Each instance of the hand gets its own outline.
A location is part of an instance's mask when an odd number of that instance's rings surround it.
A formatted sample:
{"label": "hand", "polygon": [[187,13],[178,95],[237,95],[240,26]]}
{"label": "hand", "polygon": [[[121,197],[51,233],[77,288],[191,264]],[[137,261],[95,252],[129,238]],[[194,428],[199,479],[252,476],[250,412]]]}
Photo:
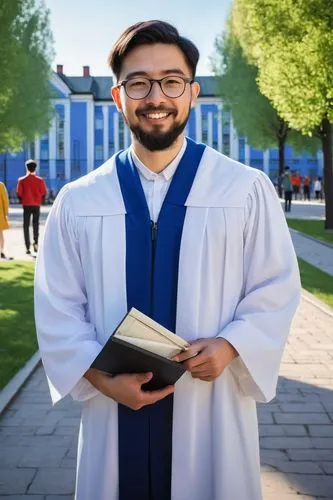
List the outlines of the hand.
{"label": "hand", "polygon": [[160,390],[148,391],[142,390],[142,385],[150,381],[153,375],[151,372],[134,374],[124,374],[112,376],[112,377],[95,369],[90,369],[86,372],[85,376],[99,391],[108,397],[134,410],[138,410],[147,405],[153,404],[174,392],[175,386],[168,386]]}
{"label": "hand", "polygon": [[175,357],[174,360],[182,362],[187,370],[190,371],[193,378],[197,378],[203,381],[213,381],[223,372],[225,368],[238,354],[235,348],[224,338],[215,338],[209,339],[199,340],[190,345],[189,349]]}

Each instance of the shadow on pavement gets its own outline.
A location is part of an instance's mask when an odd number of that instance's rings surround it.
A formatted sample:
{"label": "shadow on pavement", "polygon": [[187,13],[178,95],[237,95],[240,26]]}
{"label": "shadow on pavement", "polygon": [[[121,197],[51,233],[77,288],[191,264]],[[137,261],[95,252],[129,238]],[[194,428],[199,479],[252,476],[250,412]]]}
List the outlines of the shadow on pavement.
{"label": "shadow on pavement", "polygon": [[[270,404],[258,405],[259,412],[262,472],[265,500],[281,500],[311,498],[333,498],[333,396],[331,390],[280,376],[277,396]],[[80,409],[80,405],[67,398],[59,404],[52,408],[44,372],[40,367],[28,381],[0,420],[0,495],[25,495],[63,495],[70,499],[74,490],[77,438]]]}
{"label": "shadow on pavement", "polygon": [[[328,498],[333,499],[333,393],[330,389],[280,376],[276,398],[270,404],[258,404],[258,412],[260,436],[261,462],[264,475],[264,484],[270,482],[266,490],[268,492],[275,487],[279,488],[281,482],[290,486],[290,492],[285,488],[286,499],[291,494],[310,495],[314,498]],[[271,491],[272,496],[267,498],[285,499],[276,492]],[[326,383],[333,386],[333,378]]]}

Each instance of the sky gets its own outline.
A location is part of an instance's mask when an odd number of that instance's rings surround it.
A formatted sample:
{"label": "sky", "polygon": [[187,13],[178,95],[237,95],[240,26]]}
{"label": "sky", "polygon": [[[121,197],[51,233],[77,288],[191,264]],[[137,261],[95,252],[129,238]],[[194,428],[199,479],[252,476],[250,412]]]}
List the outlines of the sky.
{"label": "sky", "polygon": [[209,58],[214,52],[214,40],[223,30],[230,7],[231,0],[83,0],[44,0],[45,4],[50,11],[50,19],[54,40],[55,56],[52,66],[55,70],[57,64],[63,64],[64,74],[81,76],[83,65],[90,66],[90,75],[95,76],[111,76],[111,72],[106,63],[107,55],[113,44],[125,28],[139,21],[153,19],[158,19],[166,21],[176,26],[180,33],[193,41],[197,46],[200,52],[200,58],[197,71],[198,76],[211,74]]}

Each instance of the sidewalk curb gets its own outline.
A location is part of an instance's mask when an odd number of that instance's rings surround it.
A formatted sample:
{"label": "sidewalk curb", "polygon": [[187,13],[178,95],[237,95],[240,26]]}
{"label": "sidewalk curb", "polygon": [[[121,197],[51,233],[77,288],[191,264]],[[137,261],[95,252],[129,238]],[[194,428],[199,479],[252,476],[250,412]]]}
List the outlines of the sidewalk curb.
{"label": "sidewalk curb", "polygon": [[325,242],[314,237],[308,235],[298,230],[289,227],[290,232],[293,232],[314,242],[329,248],[329,249],[333,250],[333,245],[327,242]]}
{"label": "sidewalk curb", "polygon": [[0,416],[15,396],[19,391],[30,376],[35,370],[40,363],[41,359],[39,351],[37,351],[8,383],[0,392]]}
{"label": "sidewalk curb", "polygon": [[322,301],[306,290],[302,288],[302,290],[301,294],[304,299],[319,309],[326,314],[333,318],[333,309]]}

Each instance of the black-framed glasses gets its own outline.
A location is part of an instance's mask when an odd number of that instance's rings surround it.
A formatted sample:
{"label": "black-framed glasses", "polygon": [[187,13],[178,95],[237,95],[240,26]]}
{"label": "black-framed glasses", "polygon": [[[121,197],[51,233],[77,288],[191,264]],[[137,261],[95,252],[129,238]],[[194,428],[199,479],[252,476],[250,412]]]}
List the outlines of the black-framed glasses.
{"label": "black-framed glasses", "polygon": [[117,85],[119,87],[123,86],[128,97],[135,100],[145,99],[150,93],[154,83],[158,83],[164,95],[170,98],[177,98],[183,95],[187,84],[191,84],[195,81],[190,78],[178,76],[167,76],[161,79],[151,79],[144,77],[137,77],[124,80]]}

